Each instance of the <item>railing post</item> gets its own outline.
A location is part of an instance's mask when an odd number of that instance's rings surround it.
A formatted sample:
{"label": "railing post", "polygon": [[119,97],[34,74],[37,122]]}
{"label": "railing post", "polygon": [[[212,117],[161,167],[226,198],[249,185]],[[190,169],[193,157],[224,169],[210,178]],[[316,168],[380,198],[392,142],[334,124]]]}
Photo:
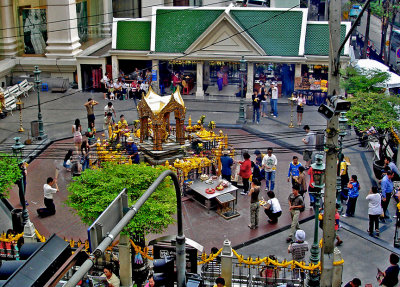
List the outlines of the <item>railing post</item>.
{"label": "railing post", "polygon": [[232,285],[232,263],[233,255],[231,243],[228,239],[226,239],[223,244],[223,248],[221,254],[221,275],[225,280],[225,286],[227,287],[231,287]]}
{"label": "railing post", "polygon": [[132,286],[132,271],[130,245],[129,236],[121,234],[120,235],[119,243],[118,245],[119,251],[120,271],[119,269],[120,274],[121,284],[123,286]]}
{"label": "railing post", "polygon": [[[343,264],[341,264],[333,267],[333,275],[332,286],[335,287],[340,287],[342,283]],[[334,250],[334,262],[338,262],[342,260],[342,258],[341,253],[339,249],[335,247]]]}

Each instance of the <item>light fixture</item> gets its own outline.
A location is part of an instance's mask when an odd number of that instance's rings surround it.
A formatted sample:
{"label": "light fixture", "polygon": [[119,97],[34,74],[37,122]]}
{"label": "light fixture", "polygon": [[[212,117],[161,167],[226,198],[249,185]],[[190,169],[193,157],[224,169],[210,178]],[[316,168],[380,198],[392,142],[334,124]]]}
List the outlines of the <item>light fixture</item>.
{"label": "light fixture", "polygon": [[311,165],[312,169],[313,182],[312,184],[314,187],[322,189],[325,185],[324,181],[325,177],[325,165],[323,162],[323,156],[324,155],[318,154],[316,156],[316,161],[315,163]]}
{"label": "light fixture", "polygon": [[339,122],[339,136],[343,137],[347,135],[347,128],[348,128],[347,124],[348,120],[345,116],[346,113],[341,111],[340,116],[338,120]]}

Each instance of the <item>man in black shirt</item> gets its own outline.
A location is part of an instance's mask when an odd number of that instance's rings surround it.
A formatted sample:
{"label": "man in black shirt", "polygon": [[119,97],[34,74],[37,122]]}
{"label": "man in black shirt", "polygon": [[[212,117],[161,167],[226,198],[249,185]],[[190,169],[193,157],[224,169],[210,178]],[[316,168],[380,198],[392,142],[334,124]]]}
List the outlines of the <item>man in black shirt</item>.
{"label": "man in black shirt", "polygon": [[260,111],[261,103],[262,99],[260,95],[258,95],[258,91],[256,90],[254,90],[254,94],[252,95],[253,113],[253,125],[256,121],[258,125],[259,124],[260,118]]}
{"label": "man in black shirt", "polygon": [[251,220],[251,224],[247,226],[251,229],[254,229],[258,227],[259,211],[259,198],[258,200],[260,189],[260,182],[257,178],[253,178],[252,184],[251,185],[251,189],[249,194],[251,198],[250,212]]}
{"label": "man in black shirt", "polygon": [[387,268],[385,272],[383,272],[384,277],[380,285],[382,286],[389,287],[393,287],[397,286],[398,280],[399,268],[398,264],[399,260],[399,258],[396,254],[392,253],[390,256],[389,260],[391,265]]}
{"label": "man in black shirt", "polygon": [[295,234],[298,229],[300,229],[299,223],[299,219],[300,211],[303,209],[304,205],[303,197],[299,194],[299,184],[295,183],[292,188],[292,192],[289,196],[288,198],[289,206],[289,210],[291,215],[292,221],[291,226],[290,233],[286,241],[288,242],[288,243],[293,241]]}

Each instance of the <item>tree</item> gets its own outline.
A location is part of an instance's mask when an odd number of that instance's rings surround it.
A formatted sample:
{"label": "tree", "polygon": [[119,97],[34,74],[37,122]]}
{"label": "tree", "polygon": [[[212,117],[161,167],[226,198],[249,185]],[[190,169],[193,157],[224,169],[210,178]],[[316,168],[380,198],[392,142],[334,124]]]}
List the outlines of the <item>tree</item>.
{"label": "tree", "polygon": [[[130,165],[118,164],[109,162],[99,169],[85,170],[80,177],[75,177],[67,187],[69,194],[66,204],[74,209],[83,222],[90,225],[104,210],[125,187],[129,198],[129,205],[132,205],[147,189],[166,168],[159,166],[154,168],[144,164]],[[170,224],[174,222],[173,214],[176,212],[176,199],[175,190],[172,181],[168,180],[164,180],[163,182],[141,208],[137,214],[123,231],[128,234],[136,234],[161,233]]]}
{"label": "tree", "polygon": [[18,160],[13,156],[8,154],[2,153],[0,153],[0,198],[7,197],[8,197],[9,193],[9,189],[15,184],[17,180],[21,179],[21,171],[18,166]]}
{"label": "tree", "polygon": [[389,73],[383,71],[377,70],[371,70],[359,69],[352,67],[347,67],[345,70],[341,71],[342,77],[342,81],[341,86],[346,90],[347,94],[368,93],[368,92],[377,93],[384,93],[383,84],[387,81],[389,77]]}

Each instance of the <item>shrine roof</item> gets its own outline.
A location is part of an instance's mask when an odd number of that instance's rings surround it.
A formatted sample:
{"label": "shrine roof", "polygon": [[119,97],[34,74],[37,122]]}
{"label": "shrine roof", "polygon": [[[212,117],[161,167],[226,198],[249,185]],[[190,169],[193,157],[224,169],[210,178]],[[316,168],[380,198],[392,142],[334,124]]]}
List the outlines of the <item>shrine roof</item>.
{"label": "shrine roof", "polygon": [[175,94],[165,96],[161,96],[155,93],[150,87],[148,92],[144,99],[154,114],[157,114],[161,112],[165,106],[174,99],[177,103],[184,107],[184,102],[180,94],[179,89],[178,89],[173,93]]}
{"label": "shrine roof", "polygon": [[151,25],[151,21],[141,21],[129,19],[123,19],[116,23],[117,27],[116,40],[116,49],[121,50],[126,50],[149,51],[150,49]]}

